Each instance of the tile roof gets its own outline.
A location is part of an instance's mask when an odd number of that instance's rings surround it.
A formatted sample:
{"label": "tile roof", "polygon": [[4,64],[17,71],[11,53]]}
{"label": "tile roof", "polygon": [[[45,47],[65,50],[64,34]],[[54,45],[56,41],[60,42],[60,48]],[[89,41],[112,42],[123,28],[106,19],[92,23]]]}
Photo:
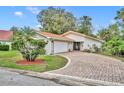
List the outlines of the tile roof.
{"label": "tile roof", "polygon": [[0,30],[0,40],[3,41],[9,41],[10,39],[13,34],[13,32],[12,31]]}
{"label": "tile roof", "polygon": [[42,32],[37,32],[40,34],[48,38],[51,38],[57,40],[62,40],[69,41],[73,41],[73,40],[68,38],[61,35],[53,34],[54,33]]}

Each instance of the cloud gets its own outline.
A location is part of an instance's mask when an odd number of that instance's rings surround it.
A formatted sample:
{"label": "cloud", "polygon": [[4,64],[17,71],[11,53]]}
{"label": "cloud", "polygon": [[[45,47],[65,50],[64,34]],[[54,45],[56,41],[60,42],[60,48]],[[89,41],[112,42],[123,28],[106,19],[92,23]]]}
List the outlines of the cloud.
{"label": "cloud", "polygon": [[22,17],[23,16],[23,12],[20,11],[16,11],[14,14],[19,17]]}
{"label": "cloud", "polygon": [[93,25],[96,27],[94,28],[99,28],[99,25],[97,24]]}
{"label": "cloud", "polygon": [[93,25],[94,29],[93,34],[96,34],[100,28],[101,27],[97,24],[95,24]]}
{"label": "cloud", "polygon": [[38,25],[35,26],[35,29],[38,30],[41,28],[42,28],[42,26],[38,24]]}
{"label": "cloud", "polygon": [[110,21],[110,24],[115,24],[116,23],[116,19],[115,21],[114,19]]}
{"label": "cloud", "polygon": [[26,9],[30,11],[30,12],[34,14],[37,14],[41,11],[36,7],[27,7]]}
{"label": "cloud", "polygon": [[35,26],[36,28],[41,27],[41,24],[40,26],[39,24]]}

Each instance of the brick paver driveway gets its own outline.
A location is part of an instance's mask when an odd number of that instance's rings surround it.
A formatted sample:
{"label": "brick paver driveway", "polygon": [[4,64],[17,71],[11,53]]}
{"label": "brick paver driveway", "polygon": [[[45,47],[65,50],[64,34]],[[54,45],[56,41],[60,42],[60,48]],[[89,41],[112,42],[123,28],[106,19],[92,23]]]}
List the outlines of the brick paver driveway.
{"label": "brick paver driveway", "polygon": [[71,60],[70,64],[66,67],[66,68],[54,71],[51,73],[56,73],[58,74],[74,76],[83,78],[99,80],[111,82],[120,83],[124,83],[124,63],[120,61],[119,60],[104,56],[90,53],[76,52],[72,52],[68,53],[63,53],[62,55],[69,57]]}

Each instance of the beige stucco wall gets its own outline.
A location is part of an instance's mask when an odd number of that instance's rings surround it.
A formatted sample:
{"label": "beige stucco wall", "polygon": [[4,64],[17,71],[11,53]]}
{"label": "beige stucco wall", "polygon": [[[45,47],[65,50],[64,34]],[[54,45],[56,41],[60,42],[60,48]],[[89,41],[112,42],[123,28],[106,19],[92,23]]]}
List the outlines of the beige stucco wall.
{"label": "beige stucco wall", "polygon": [[101,47],[102,43],[102,42],[92,39],[78,35],[71,33],[65,36],[71,39],[75,41],[73,42],[80,42],[80,50],[83,51],[85,49],[90,49],[93,45],[94,43],[99,49]]}
{"label": "beige stucco wall", "polygon": [[91,49],[94,44],[99,48],[101,47],[102,43],[102,42],[91,39],[87,38],[86,37],[83,45],[83,49]]}

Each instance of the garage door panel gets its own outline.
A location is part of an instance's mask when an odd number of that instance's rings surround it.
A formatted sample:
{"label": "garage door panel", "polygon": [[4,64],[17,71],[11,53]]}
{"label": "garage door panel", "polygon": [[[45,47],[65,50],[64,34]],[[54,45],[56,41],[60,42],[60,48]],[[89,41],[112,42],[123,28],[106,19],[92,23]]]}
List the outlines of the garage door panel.
{"label": "garage door panel", "polygon": [[68,50],[68,43],[66,42],[54,41],[54,53],[67,52]]}

